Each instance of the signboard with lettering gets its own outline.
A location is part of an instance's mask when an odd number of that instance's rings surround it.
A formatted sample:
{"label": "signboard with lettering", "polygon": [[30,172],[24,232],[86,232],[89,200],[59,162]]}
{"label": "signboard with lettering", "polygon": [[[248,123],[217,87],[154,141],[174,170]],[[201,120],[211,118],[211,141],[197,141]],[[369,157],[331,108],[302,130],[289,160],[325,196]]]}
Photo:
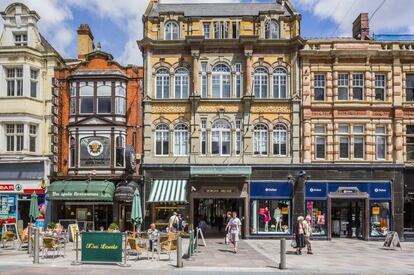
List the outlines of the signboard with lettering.
{"label": "signboard with lettering", "polygon": [[111,159],[110,154],[111,150],[110,149],[110,139],[106,137],[87,137],[81,139],[80,144],[80,165],[83,167],[101,167],[110,166]]}
{"label": "signboard with lettering", "polygon": [[270,182],[266,181],[251,181],[250,184],[250,198],[291,198],[293,193],[292,183],[288,182],[279,182],[275,181]]}
{"label": "signboard with lettering", "polygon": [[88,263],[122,263],[122,258],[123,251],[122,247],[123,241],[122,233],[98,232],[83,232],[82,235],[82,245],[81,262]]}

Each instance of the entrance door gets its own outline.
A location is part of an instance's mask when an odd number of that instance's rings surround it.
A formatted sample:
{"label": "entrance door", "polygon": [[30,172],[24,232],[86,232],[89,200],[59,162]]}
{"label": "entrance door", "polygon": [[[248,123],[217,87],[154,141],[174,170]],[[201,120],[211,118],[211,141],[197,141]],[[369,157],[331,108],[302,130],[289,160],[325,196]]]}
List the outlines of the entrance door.
{"label": "entrance door", "polygon": [[244,213],[244,199],[194,199],[194,217],[195,225],[197,225],[201,219],[205,219],[205,220],[209,226],[207,233],[207,237],[211,237],[224,236],[224,231],[226,224],[226,216],[227,212],[231,212],[236,211],[239,217],[242,222],[242,234],[244,234],[243,229],[244,224],[245,220]]}
{"label": "entrance door", "polygon": [[30,205],[30,200],[19,200],[18,203],[18,220],[21,220],[23,224],[22,225],[25,229],[30,221],[29,217]]}
{"label": "entrance door", "polygon": [[332,237],[351,238],[358,238],[362,239],[364,236],[364,208],[364,200],[337,199],[332,200],[331,217],[331,221]]}
{"label": "entrance door", "polygon": [[119,222],[120,230],[123,231],[127,230],[132,232],[133,228],[131,221],[131,217],[132,205],[130,204],[120,204],[119,207]]}

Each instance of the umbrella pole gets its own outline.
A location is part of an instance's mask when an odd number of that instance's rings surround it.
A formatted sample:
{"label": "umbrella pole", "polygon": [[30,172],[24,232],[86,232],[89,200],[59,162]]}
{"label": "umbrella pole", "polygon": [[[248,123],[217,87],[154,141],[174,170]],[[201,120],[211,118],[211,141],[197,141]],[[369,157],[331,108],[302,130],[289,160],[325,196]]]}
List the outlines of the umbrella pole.
{"label": "umbrella pole", "polygon": [[136,234],[135,229],[136,231],[135,224],[133,224],[133,225],[133,238],[136,238]]}

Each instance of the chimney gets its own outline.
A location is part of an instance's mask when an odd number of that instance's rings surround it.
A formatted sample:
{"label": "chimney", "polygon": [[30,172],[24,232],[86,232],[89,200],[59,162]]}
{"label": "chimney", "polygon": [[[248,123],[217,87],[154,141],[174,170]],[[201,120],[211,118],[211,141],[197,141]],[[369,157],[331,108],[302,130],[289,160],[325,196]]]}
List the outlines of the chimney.
{"label": "chimney", "polygon": [[354,38],[358,40],[368,40],[370,39],[369,34],[369,20],[368,13],[361,13],[353,23],[353,38]]}
{"label": "chimney", "polygon": [[78,29],[77,31],[78,35],[78,59],[83,60],[84,60],[86,55],[94,50],[94,46],[93,42],[94,38],[90,28],[88,24],[81,24]]}

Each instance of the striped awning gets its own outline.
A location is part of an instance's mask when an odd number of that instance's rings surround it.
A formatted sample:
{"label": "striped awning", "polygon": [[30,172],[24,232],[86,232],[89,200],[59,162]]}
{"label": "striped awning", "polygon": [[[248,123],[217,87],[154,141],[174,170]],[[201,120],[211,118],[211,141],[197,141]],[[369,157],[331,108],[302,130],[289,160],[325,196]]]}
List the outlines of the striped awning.
{"label": "striped awning", "polygon": [[147,202],[154,203],[187,203],[187,180],[154,180],[152,184],[150,193],[149,198]]}

